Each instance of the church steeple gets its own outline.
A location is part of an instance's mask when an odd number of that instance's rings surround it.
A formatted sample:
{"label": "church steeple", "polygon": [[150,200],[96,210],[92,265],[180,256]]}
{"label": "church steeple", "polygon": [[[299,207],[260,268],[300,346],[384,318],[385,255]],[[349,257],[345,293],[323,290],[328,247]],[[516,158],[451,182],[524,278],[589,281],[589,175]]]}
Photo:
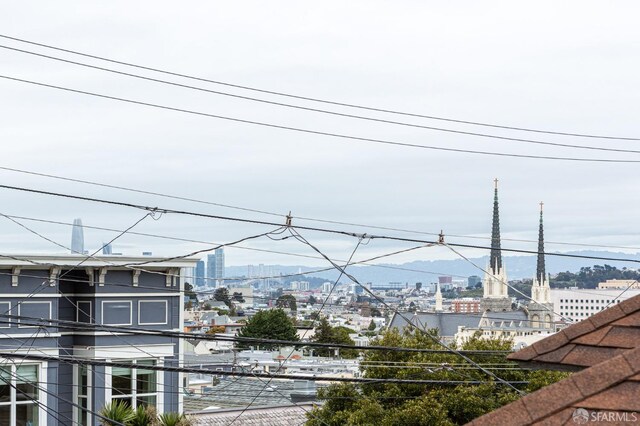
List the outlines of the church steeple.
{"label": "church steeple", "polygon": [[499,212],[498,195],[498,179],[495,179],[494,199],[493,212],[492,226],[491,249],[489,266],[495,276],[502,268],[501,246],[500,237]]}
{"label": "church steeple", "polygon": [[545,279],[546,274],[545,267],[544,242],[543,217],[543,207],[544,203],[542,201],[540,204],[540,220],[539,227],[538,248],[537,261],[536,278],[542,283]]}
{"label": "church steeple", "polygon": [[511,300],[508,295],[507,277],[506,270],[501,254],[499,214],[498,193],[498,179],[495,180],[493,213],[492,224],[492,228],[491,247],[489,263],[483,281],[483,297],[481,301],[481,309],[484,311],[491,311],[498,312],[511,310]]}

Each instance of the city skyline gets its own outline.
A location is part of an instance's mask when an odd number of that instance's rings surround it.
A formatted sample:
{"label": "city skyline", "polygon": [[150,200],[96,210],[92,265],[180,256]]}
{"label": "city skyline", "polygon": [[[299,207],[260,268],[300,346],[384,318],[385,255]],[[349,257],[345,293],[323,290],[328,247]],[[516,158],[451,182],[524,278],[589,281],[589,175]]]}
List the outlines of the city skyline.
{"label": "city skyline", "polygon": [[[584,249],[583,244],[612,247],[607,250],[637,253],[640,228],[634,216],[640,204],[632,195],[638,182],[632,164],[542,160],[433,151],[344,140],[318,135],[301,134],[126,104],[1,79],[0,89],[12,98],[12,105],[1,107],[6,124],[1,133],[8,142],[8,167],[269,212],[277,216],[75,183],[0,169],[5,184],[142,204],[284,223],[290,210],[295,224],[336,228],[348,231],[405,236],[444,232],[449,241],[488,243],[487,218],[486,185],[496,177],[501,181],[503,242],[514,248],[535,249],[537,204],[546,202],[548,251]],[[545,130],[632,137],[640,134],[632,109],[640,95],[627,89],[638,83],[638,62],[620,53],[629,50],[639,31],[627,8],[568,2],[550,15],[539,9],[528,9],[526,21],[510,19],[520,6],[497,2],[482,6],[465,2],[466,13],[451,21],[439,18],[459,14],[451,5],[416,5],[404,10],[380,3],[365,8],[328,2],[300,20],[300,5],[273,16],[257,3],[250,10],[227,4],[224,16],[241,18],[247,29],[236,36],[233,49],[218,42],[236,28],[209,6],[176,12],[192,25],[187,28],[178,19],[164,32],[145,19],[147,11],[135,10],[116,36],[101,17],[116,12],[109,6],[79,6],[74,17],[61,16],[55,7],[14,6],[3,22],[8,34],[28,40],[236,84],[324,99],[441,117]],[[210,113],[362,137],[498,153],[633,160],[637,154],[565,148],[445,133],[313,113],[157,84],[5,50],[1,51],[9,76]],[[2,190],[7,214],[67,223],[79,214],[87,225],[123,230],[141,218],[139,212],[117,207]],[[147,219],[135,227],[137,232],[223,243],[268,230],[261,226],[165,215],[157,221]],[[356,110],[300,101],[300,105],[423,125],[565,144],[635,150],[636,141],[591,139],[513,131]],[[119,240],[118,251],[134,254],[139,246],[165,257],[204,248],[201,244],[130,235]],[[4,236],[0,252],[54,252],[60,249],[6,220],[0,226]],[[227,264],[298,264],[298,258],[228,248]],[[353,248],[354,240],[316,234],[306,235],[335,258],[345,258]],[[306,249],[290,241],[259,239],[242,244],[257,249],[303,253]],[[296,100],[176,78],[177,82],[294,104]],[[24,222],[55,241],[68,242],[68,226]],[[428,250],[396,256],[392,262],[454,258],[447,251]],[[407,245],[379,242],[358,248],[358,253],[374,256],[401,249]],[[306,221],[301,217],[413,230],[409,233]],[[118,232],[85,231],[86,247],[97,247]],[[110,146],[99,155],[77,162],[73,154],[85,150],[89,139],[97,146]],[[56,52],[3,38],[4,45],[56,56]],[[62,36],[52,16],[64,19],[70,31],[85,34],[82,38]],[[318,23],[336,14],[357,19],[337,22],[332,31]],[[336,34],[360,34],[338,50],[331,41]],[[166,9],[154,4],[153,13],[158,19],[171,19]],[[202,45],[217,49],[216,60],[199,54]],[[28,16],[34,27],[26,28],[15,23]],[[379,22],[387,22],[390,30],[380,34]],[[314,39],[311,49],[301,40]],[[480,25],[484,18],[497,25]],[[209,167],[215,157],[215,174]],[[470,249],[466,255],[482,255]]]}

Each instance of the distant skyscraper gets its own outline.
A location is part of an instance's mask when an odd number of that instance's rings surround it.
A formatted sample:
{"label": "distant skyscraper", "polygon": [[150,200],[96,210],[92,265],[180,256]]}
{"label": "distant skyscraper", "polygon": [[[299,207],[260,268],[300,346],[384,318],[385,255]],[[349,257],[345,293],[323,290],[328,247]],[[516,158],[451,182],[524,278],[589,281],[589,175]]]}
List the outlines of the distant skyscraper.
{"label": "distant skyscraper", "polygon": [[208,284],[210,285],[219,283],[219,281],[223,279],[225,275],[225,263],[224,250],[221,248],[215,250],[214,254],[209,254],[207,257],[207,277],[209,281]]}
{"label": "distant skyscraper", "polygon": [[104,244],[106,243],[103,243],[102,252],[103,255],[111,255],[112,253],[112,247],[110,243]]}
{"label": "distant skyscraper", "polygon": [[72,230],[71,251],[73,253],[82,254],[85,252],[84,247],[84,239],[82,221],[79,217],[78,219],[74,219]]}
{"label": "distant skyscraper", "polygon": [[196,287],[197,286],[203,286],[205,283],[205,262],[201,260],[202,261],[198,261],[194,270],[195,271],[194,275],[195,275],[194,279]]}

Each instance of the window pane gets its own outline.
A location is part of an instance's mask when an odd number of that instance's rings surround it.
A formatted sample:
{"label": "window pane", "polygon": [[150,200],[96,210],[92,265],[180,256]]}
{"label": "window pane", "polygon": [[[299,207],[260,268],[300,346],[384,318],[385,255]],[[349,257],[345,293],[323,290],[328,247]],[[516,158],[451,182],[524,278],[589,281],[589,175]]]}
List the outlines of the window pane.
{"label": "window pane", "polygon": [[37,404],[17,404],[16,407],[16,426],[38,426],[38,408]]}
{"label": "window pane", "polygon": [[[137,380],[136,387],[138,394],[149,393],[156,393],[156,371],[152,370],[140,369],[136,369],[136,376]],[[156,363],[151,360],[142,360],[137,362],[137,365],[153,365]]]}
{"label": "window pane", "polygon": [[113,367],[112,372],[112,392],[113,396],[124,395],[128,395],[132,393],[132,380],[131,369],[117,367]]}
{"label": "window pane", "polygon": [[131,302],[124,301],[118,302],[110,302],[102,302],[102,308],[103,324],[122,325],[127,325],[131,323]]}
{"label": "window pane", "polygon": [[37,378],[38,368],[34,364],[29,366],[22,366],[18,367],[16,377],[16,400],[19,401],[33,400],[38,398],[38,376]]}
{"label": "window pane", "polygon": [[79,398],[78,400],[78,404],[81,408],[78,409],[78,419],[79,424],[84,426],[88,424],[88,415],[87,411],[88,407],[87,398]]}
{"label": "window pane", "polygon": [[5,406],[0,406],[0,426],[10,426],[10,414],[11,406],[9,405],[3,405]]}
{"label": "window pane", "polygon": [[10,387],[11,378],[10,371],[4,368],[0,368],[0,403],[10,402],[11,394],[11,385]]}
{"label": "window pane", "polygon": [[86,366],[79,366],[78,368],[79,372],[78,395],[87,395],[87,389],[88,371]]}
{"label": "window pane", "polygon": [[145,396],[143,397],[138,397],[137,402],[138,405],[147,406],[156,406],[156,396]]}
{"label": "window pane", "polygon": [[166,324],[167,320],[167,303],[164,301],[140,301],[139,306],[139,312],[140,324]]}

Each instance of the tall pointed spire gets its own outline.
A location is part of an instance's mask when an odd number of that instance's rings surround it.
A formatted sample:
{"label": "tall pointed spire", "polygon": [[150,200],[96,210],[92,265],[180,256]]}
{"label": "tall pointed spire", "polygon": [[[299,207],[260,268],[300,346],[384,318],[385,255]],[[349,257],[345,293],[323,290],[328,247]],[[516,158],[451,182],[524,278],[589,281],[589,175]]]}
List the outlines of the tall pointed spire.
{"label": "tall pointed spire", "polygon": [[543,207],[544,203],[542,201],[540,204],[540,216],[539,231],[538,246],[537,263],[536,278],[542,283],[545,279],[546,274],[545,267],[544,242],[543,217]]}
{"label": "tall pointed spire", "polygon": [[494,201],[493,212],[491,247],[490,262],[489,266],[495,276],[502,268],[501,246],[500,239],[499,213],[498,194],[498,179],[495,179]]}

